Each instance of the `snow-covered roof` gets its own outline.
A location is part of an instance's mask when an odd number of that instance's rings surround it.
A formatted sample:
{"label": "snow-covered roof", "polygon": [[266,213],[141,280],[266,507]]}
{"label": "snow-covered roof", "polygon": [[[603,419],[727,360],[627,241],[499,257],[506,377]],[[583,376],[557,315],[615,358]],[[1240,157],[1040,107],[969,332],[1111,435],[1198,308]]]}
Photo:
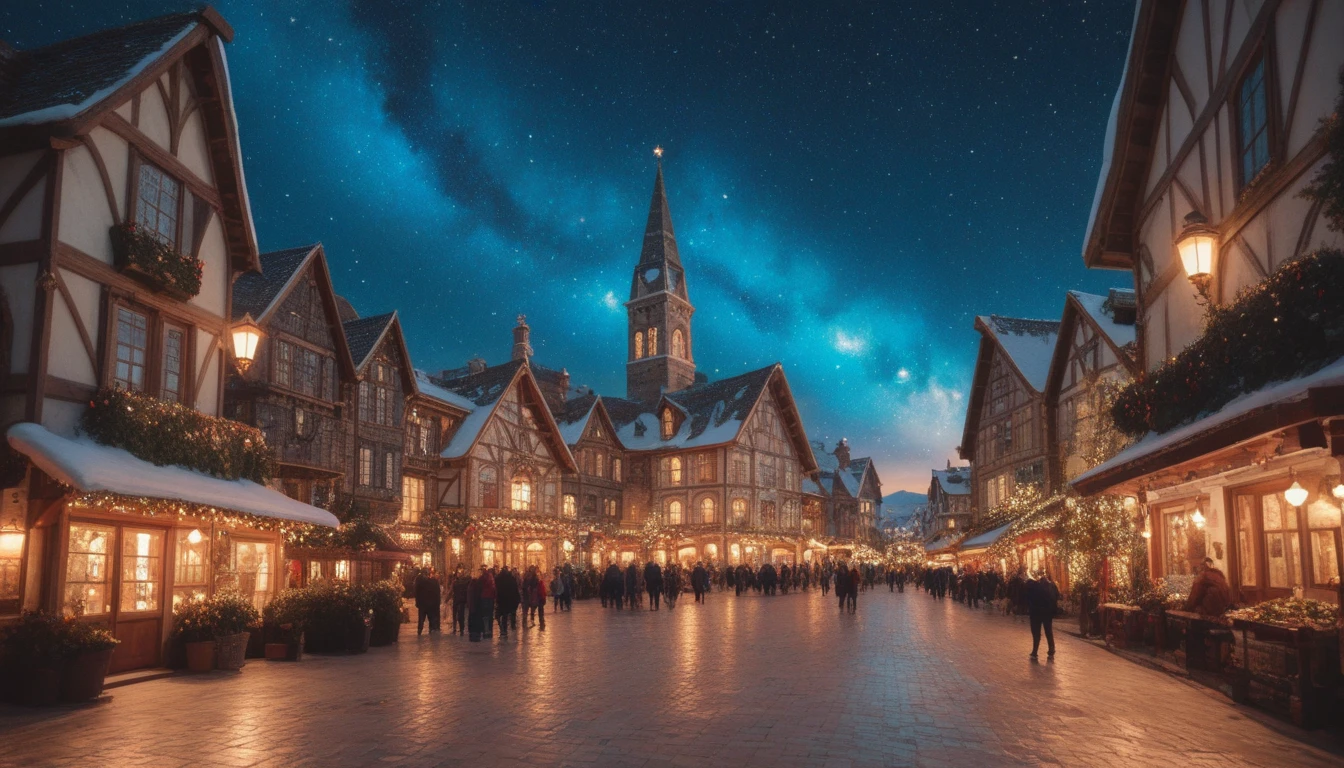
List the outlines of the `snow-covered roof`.
{"label": "snow-covered roof", "polygon": [[970,550],[978,550],[987,549],[991,546],[1011,528],[1012,524],[1011,522],[995,528],[970,537],[962,541],[959,548],[963,552]]}
{"label": "snow-covered roof", "polygon": [[86,437],[67,438],[54,434],[39,424],[24,422],[13,425],[7,432],[8,443],[44,472],[58,481],[84,492],[106,492],[131,497],[141,497],[188,502],[270,518],[338,528],[339,522],[330,512],[292,499],[278,492],[247,480],[225,480],[179,466],[157,466],[134,456],[125,450],[100,444]]}
{"label": "snow-covered roof", "polygon": [[433,382],[428,373],[418,369],[414,370],[418,392],[422,395],[462,410],[470,412],[475,410],[476,406],[472,401]]}
{"label": "snow-covered roof", "polygon": [[1134,55],[1133,42],[1138,25],[1142,0],[1135,0],[1135,10],[1125,62],[1109,114],[1103,142],[1103,153],[1093,200],[1087,221],[1082,250],[1085,258],[1088,245],[1091,241],[1107,180],[1110,174],[1116,149],[1116,142],[1118,134],[1118,120],[1125,83],[1130,71],[1130,56]]}
{"label": "snow-covered roof", "polygon": [[1082,473],[1071,481],[1075,485],[1147,456],[1176,447],[1221,426],[1226,425],[1265,407],[1305,399],[1311,389],[1344,386],[1344,357],[1308,375],[1281,382],[1269,384],[1256,391],[1244,394],[1234,399],[1215,412],[1163,433],[1150,433],[1131,446],[1105,462]]}
{"label": "snow-covered roof", "polygon": [[663,441],[658,415],[645,407],[625,407],[629,402],[608,401],[608,412],[616,425],[618,439],[629,450],[703,447],[731,442],[736,439],[750,413],[765,391],[770,378],[779,366],[774,365],[719,381],[702,383],[682,390],[663,394],[663,398],[687,414],[675,435]]}
{"label": "snow-covered roof", "polygon": [[970,479],[970,467],[953,467],[942,470],[932,470],[934,479],[937,481],[943,492],[949,495],[967,495],[971,494]]}
{"label": "snow-covered roof", "polygon": [[581,403],[575,403],[585,407],[576,408],[576,412],[581,411],[581,415],[572,420],[559,421],[558,424],[562,438],[566,444],[572,446],[576,444],[583,435],[588,425],[590,419],[596,408],[597,397],[588,397]]}
{"label": "snow-covered roof", "polygon": [[802,480],[801,489],[803,493],[822,496],[826,494],[818,483],[809,477],[804,477]]}
{"label": "snow-covered roof", "polygon": [[1012,318],[995,315],[978,317],[978,321],[996,341],[1020,372],[1030,386],[1038,392],[1043,392],[1046,383],[1060,325],[1059,321]]}
{"label": "snow-covered roof", "polygon": [[1114,305],[1117,300],[1128,301],[1128,309],[1133,312],[1135,295],[1131,289],[1113,289],[1110,296],[1103,296],[1075,291],[1069,291],[1069,295],[1073,297],[1100,329],[1118,349],[1136,341],[1136,324],[1132,322],[1126,323],[1116,323]]}

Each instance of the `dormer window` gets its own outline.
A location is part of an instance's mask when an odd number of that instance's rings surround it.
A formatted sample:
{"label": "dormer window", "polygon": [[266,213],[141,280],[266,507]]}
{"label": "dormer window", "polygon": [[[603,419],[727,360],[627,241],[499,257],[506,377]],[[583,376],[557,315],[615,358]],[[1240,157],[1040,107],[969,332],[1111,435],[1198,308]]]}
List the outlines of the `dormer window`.
{"label": "dormer window", "polygon": [[670,440],[675,433],[674,417],[671,407],[663,409],[661,420],[662,440]]}

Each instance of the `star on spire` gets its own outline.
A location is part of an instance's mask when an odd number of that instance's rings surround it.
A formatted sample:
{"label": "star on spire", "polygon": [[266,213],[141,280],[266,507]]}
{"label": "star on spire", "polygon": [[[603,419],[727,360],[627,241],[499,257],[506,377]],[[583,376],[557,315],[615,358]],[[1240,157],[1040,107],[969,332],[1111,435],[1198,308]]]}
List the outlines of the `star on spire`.
{"label": "star on spire", "polygon": [[653,148],[653,153],[658,160],[662,160],[661,159],[664,153],[664,149],[660,145],[656,145],[654,149]]}

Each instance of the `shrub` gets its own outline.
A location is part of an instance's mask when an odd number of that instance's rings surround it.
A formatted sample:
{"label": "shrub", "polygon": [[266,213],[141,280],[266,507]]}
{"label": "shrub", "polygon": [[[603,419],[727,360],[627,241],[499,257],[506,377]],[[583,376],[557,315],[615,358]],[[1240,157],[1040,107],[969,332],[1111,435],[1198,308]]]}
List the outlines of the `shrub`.
{"label": "shrub", "polygon": [[194,598],[185,600],[174,608],[174,636],[185,642],[196,642],[209,641],[219,637],[246,632],[260,621],[260,614],[247,598],[234,590],[224,590],[209,598]]}
{"label": "shrub", "polygon": [[213,613],[213,628],[216,637],[237,634],[248,631],[259,623],[261,619],[260,614],[250,600],[235,590],[228,590],[217,593],[211,600]]}
{"label": "shrub", "polygon": [[189,254],[180,253],[147,230],[133,222],[112,226],[111,233],[114,254],[120,263],[129,266],[157,287],[192,297],[200,293],[203,273],[203,261]]}
{"label": "shrub", "polygon": [[19,621],[5,628],[0,638],[0,643],[6,663],[26,667],[50,667],[85,653],[114,648],[119,642],[105,629],[77,619],[43,611],[24,612]]}
{"label": "shrub", "polygon": [[371,611],[376,623],[399,624],[401,620],[403,585],[394,578],[371,583],[359,585],[354,588],[357,602],[361,609]]}
{"label": "shrub", "polygon": [[279,626],[288,626],[301,632],[308,623],[310,610],[309,599],[309,591],[304,588],[290,588],[276,595],[266,606],[263,613],[265,622]]}
{"label": "shrub", "polygon": [[224,418],[209,416],[182,404],[164,402],[143,393],[136,393],[117,388],[99,390],[81,417],[81,426],[84,433],[100,443],[123,449],[144,460],[159,465],[180,465],[225,479],[247,479],[263,485],[272,473],[273,458],[263,433],[256,428]]}

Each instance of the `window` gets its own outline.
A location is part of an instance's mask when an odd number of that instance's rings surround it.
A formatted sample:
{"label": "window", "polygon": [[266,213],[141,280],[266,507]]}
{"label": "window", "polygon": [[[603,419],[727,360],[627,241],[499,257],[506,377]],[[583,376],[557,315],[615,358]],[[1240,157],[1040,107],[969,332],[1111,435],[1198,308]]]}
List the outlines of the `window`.
{"label": "window", "polygon": [[402,482],[402,506],[401,521],[411,523],[419,523],[425,508],[425,479],[408,476],[404,476]]}
{"label": "window", "polygon": [[647,337],[648,343],[648,355],[652,357],[658,355],[658,330],[655,326],[648,329]]}
{"label": "window", "polygon": [[113,527],[79,523],[71,523],[69,530],[67,557],[65,606],[77,614],[90,615],[102,615],[111,613],[111,563],[110,558],[114,532]]}
{"label": "window", "polygon": [[792,461],[784,460],[785,474],[785,483],[783,487],[787,490],[797,490],[795,468]]}
{"label": "window", "polygon": [[616,482],[622,482],[622,459],[613,457],[612,462],[612,480]]}
{"label": "window", "polygon": [[206,596],[207,572],[206,565],[209,555],[209,539],[198,529],[177,529],[176,536],[173,602],[175,606],[184,599],[202,598]]}
{"label": "window", "polygon": [[597,452],[595,458],[595,476],[600,477],[605,477],[605,455],[601,452]]}
{"label": "window", "polygon": [[1194,566],[1206,557],[1204,533],[1194,523],[1192,518],[1194,507],[1162,513],[1163,528],[1164,576],[1181,575],[1191,575],[1194,571]]}
{"label": "window", "polygon": [[1265,61],[1263,55],[1245,75],[1238,88],[1237,111],[1238,144],[1242,185],[1249,184],[1269,162],[1269,140],[1265,69]]}
{"label": "window", "polygon": [[732,458],[732,471],[730,477],[730,481],[737,484],[746,484],[748,481],[748,465],[745,456],[736,453]]}
{"label": "window", "polygon": [[530,480],[526,475],[514,477],[511,486],[511,508],[515,511],[531,512],[532,504],[532,488]]}
{"label": "window", "polygon": [[1313,587],[1328,588],[1332,586],[1332,580],[1339,578],[1341,573],[1340,551],[1341,507],[1329,499],[1323,492],[1317,499],[1306,505],[1311,563],[1311,581]]}
{"label": "window", "polygon": [[480,470],[478,477],[480,506],[488,508],[495,508],[499,506],[498,499],[498,483],[496,470],[492,467],[485,467]]}
{"label": "window", "polygon": [[302,408],[295,408],[293,413],[294,421],[294,434],[299,437],[304,437],[308,434],[310,422],[306,411]]}
{"label": "window", "polygon": [[746,499],[737,498],[732,500],[731,506],[733,519],[732,522],[736,525],[741,525],[745,523],[747,510]]}
{"label": "window", "polygon": [[671,408],[664,408],[662,413],[661,424],[662,440],[670,440],[674,434],[674,420],[673,413]]}
{"label": "window", "polygon": [[634,355],[635,359],[641,359],[644,355],[644,337],[643,333],[637,331],[634,336]]}
{"label": "window", "polygon": [[143,391],[145,387],[145,373],[148,339],[148,320],[146,316],[121,306],[117,310],[117,336],[114,385],[130,391]]}
{"label": "window", "polygon": [[700,503],[700,512],[701,522],[706,523],[714,523],[716,514],[715,503],[713,497],[704,497]]}
{"label": "window", "polygon": [[161,605],[163,532],[159,531],[124,529],[122,535],[120,605],[120,612],[157,611]]}
{"label": "window", "polygon": [[1240,587],[1255,587],[1258,583],[1257,550],[1256,546],[1255,501],[1254,497],[1249,495],[1238,495],[1236,499],[1236,541]]}
{"label": "window", "polygon": [[766,487],[774,487],[777,483],[777,476],[775,458],[771,456],[760,456],[758,469],[759,475],[758,479],[761,486]]}
{"label": "window", "polygon": [[180,183],[157,167],[143,162],[139,169],[139,183],[136,204],[135,222],[167,245],[176,247],[181,189]]}
{"label": "window", "polygon": [[772,527],[776,524],[776,503],[772,501],[765,501],[761,503],[761,525]]}
{"label": "window", "polygon": [[384,453],[383,478],[383,488],[390,491],[396,487],[395,480],[397,475],[395,455],[391,450]]}
{"label": "window", "polygon": [[1291,588],[1301,585],[1300,570],[1301,557],[1298,530],[1298,510],[1287,503],[1282,493],[1269,493],[1261,496],[1262,515],[1264,534],[1264,548],[1268,568],[1267,583],[1270,588]]}
{"label": "window", "polygon": [[275,347],[275,361],[273,377],[276,384],[287,387],[292,386],[293,374],[293,346],[286,341],[278,340]]}
{"label": "window", "polygon": [[363,487],[369,487],[373,485],[373,450],[369,447],[361,447],[359,450],[359,484]]}
{"label": "window", "polygon": [[163,341],[163,365],[160,395],[161,399],[171,402],[180,402],[182,398],[182,387],[183,359],[185,340],[185,332],[182,328],[173,326],[165,326]]}
{"label": "window", "polygon": [[696,455],[697,470],[696,477],[698,482],[714,482],[715,478],[715,455],[712,453],[704,453]]}
{"label": "window", "polygon": [[685,338],[681,329],[674,329],[671,342],[671,353],[674,357],[683,358],[687,357],[686,352]]}
{"label": "window", "polygon": [[[233,567],[237,574],[239,592],[248,597],[259,610],[263,609],[270,596],[272,589],[272,564],[273,544],[265,542],[235,542],[234,547]],[[348,578],[348,561],[339,561],[346,563],[346,578]]]}
{"label": "window", "polygon": [[609,520],[614,521],[618,518],[619,514],[618,503],[615,499],[606,499],[604,503],[606,515]]}
{"label": "window", "polygon": [[682,523],[683,511],[683,506],[680,500],[671,500],[667,506],[667,523],[673,525],[678,525]]}
{"label": "window", "polygon": [[563,516],[568,519],[573,519],[577,518],[577,502],[575,496],[571,494],[565,494],[563,498]]}
{"label": "window", "polygon": [[304,394],[311,396],[318,396],[320,389],[320,363],[318,354],[312,350],[302,347],[295,347],[295,353],[293,379],[293,385],[295,389]]}
{"label": "window", "polygon": [[596,495],[592,494],[586,495],[584,509],[585,517],[592,519],[598,515],[598,501]]}
{"label": "window", "polygon": [[361,422],[370,422],[371,406],[371,388],[368,381],[360,381],[358,388],[358,417]]}

